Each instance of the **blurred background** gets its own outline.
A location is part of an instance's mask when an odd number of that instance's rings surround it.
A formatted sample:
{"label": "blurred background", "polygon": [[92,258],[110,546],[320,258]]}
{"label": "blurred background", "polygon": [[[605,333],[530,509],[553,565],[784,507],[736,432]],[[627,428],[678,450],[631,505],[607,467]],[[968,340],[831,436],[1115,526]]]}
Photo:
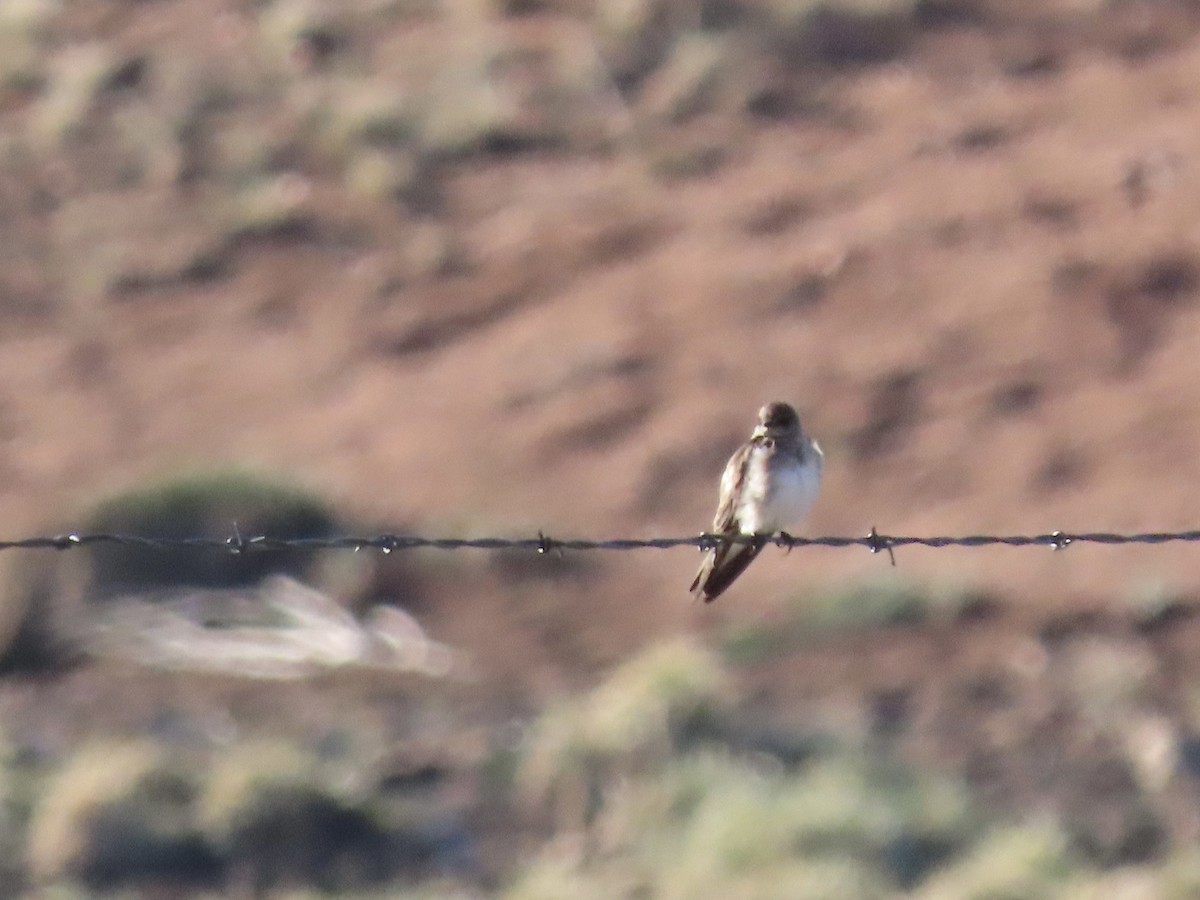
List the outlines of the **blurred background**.
{"label": "blurred background", "polygon": [[[438,537],[650,537],[692,535],[710,526],[722,466],[767,400],[791,401],[826,452],[826,481],[803,536],[1173,530],[1200,526],[1200,311],[1200,4],[1185,0],[5,0],[0,26],[0,538],[99,530],[169,537],[407,533]],[[689,601],[696,552],[175,552],[110,547],[0,553],[0,897],[145,897],[1184,898],[1200,895],[1200,555],[1180,546],[898,550],[895,566],[860,549],[769,550],[716,605]]]}

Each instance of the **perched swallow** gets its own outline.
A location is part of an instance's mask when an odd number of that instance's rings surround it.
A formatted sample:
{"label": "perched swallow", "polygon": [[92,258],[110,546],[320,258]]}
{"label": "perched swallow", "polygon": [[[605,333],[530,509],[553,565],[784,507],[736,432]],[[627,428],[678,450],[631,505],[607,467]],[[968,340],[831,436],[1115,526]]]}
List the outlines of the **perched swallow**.
{"label": "perched swallow", "polygon": [[[816,498],[822,471],[823,455],[817,443],[806,436],[794,407],[782,402],[771,402],[760,409],[758,423],[749,440],[734,453],[727,464],[721,480],[719,502],[712,529],[713,534],[764,537],[800,523]],[[708,552],[690,589],[709,603],[723,593],[759,553],[764,545],[761,540],[749,543],[723,543]]]}

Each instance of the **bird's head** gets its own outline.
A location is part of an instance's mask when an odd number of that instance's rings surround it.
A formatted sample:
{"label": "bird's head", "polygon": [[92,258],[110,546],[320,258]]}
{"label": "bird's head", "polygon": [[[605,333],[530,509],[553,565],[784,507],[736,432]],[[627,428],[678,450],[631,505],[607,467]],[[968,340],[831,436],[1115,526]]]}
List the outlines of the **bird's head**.
{"label": "bird's head", "polygon": [[755,431],[755,435],[776,439],[799,436],[802,432],[799,418],[794,408],[787,403],[775,401],[764,405],[759,412],[759,421]]}

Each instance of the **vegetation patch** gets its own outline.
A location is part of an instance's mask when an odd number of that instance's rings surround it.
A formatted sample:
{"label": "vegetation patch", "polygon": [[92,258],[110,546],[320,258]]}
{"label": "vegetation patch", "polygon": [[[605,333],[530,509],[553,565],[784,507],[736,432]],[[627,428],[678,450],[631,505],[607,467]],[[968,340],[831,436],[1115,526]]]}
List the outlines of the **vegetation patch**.
{"label": "vegetation patch", "polygon": [[[294,486],[277,480],[231,470],[180,477],[120,494],[100,503],[86,522],[86,531],[175,539],[199,538],[220,539],[261,535],[282,539],[323,538],[336,532],[336,519],[330,508],[314,495]],[[310,552],[282,549],[233,553],[226,550],[163,549],[107,544],[91,545],[91,597],[98,598],[177,585],[212,587],[229,587],[253,584],[272,572],[303,578],[313,558]]]}

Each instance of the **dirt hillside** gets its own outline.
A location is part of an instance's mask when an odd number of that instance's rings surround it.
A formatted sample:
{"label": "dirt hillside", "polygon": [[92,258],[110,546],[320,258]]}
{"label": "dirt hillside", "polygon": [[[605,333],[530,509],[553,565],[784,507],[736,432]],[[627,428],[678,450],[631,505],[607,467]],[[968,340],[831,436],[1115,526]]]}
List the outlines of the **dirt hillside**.
{"label": "dirt hillside", "polygon": [[[6,538],[73,527],[95,499],[173,472],[234,465],[290,478],[328,498],[352,528],[443,536],[651,537],[695,534],[710,524],[721,467],[767,399],[791,400],[826,451],[826,480],[804,534],[950,534],[1193,528],[1200,524],[1200,164],[1200,16],[1192,3],[961,2],[800,5],[646,2],[627,20],[613,2],[583,9],[532,0],[493,5],[168,2],[28,4],[0,37],[11,43],[0,98],[0,498]],[[774,626],[796,602],[892,576],[885,555],[817,548],[767,553],[717,605],[699,607],[685,593],[698,556],[683,550],[538,558],[422,554],[423,589],[398,597],[437,638],[470,653],[483,677],[462,699],[501,715],[581,684],[656,636]],[[763,703],[836,702],[893,684],[916,684],[933,757],[958,760],[959,734],[942,741],[938,664],[949,658],[964,677],[1031,651],[1024,637],[1080,628],[1145,643],[1103,616],[1145,596],[1191,599],[1200,585],[1200,550],[1172,547],[899,551],[899,578],[991,596],[990,614],[951,629],[819,650],[756,672]],[[125,670],[92,683],[86,670],[55,686],[9,685],[3,702],[33,730],[39,709],[66,702],[85,721],[96,697],[126,697]],[[1184,626],[1154,649],[1167,707],[1196,647]]]}

